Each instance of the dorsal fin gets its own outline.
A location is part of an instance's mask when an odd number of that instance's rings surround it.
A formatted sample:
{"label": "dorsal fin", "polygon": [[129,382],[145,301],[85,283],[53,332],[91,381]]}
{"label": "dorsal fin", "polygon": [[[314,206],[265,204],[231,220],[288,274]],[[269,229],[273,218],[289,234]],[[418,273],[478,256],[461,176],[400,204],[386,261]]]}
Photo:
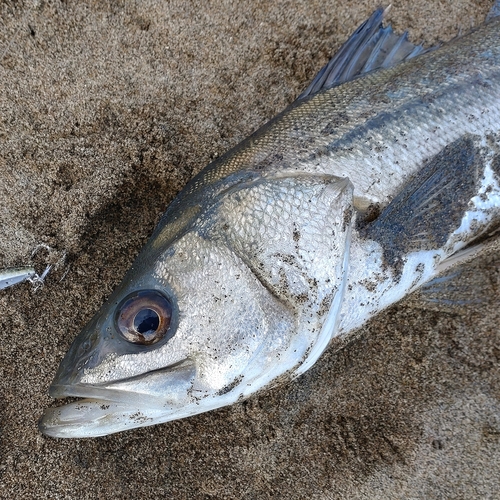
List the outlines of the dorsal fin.
{"label": "dorsal fin", "polygon": [[377,8],[367,20],[360,25],[335,55],[319,72],[308,87],[297,99],[301,99],[314,94],[322,90],[347,81],[373,70],[389,67],[435,48],[424,49],[422,45],[414,45],[407,40],[407,31],[400,36],[393,33],[391,26],[383,27],[382,23],[388,9]]}

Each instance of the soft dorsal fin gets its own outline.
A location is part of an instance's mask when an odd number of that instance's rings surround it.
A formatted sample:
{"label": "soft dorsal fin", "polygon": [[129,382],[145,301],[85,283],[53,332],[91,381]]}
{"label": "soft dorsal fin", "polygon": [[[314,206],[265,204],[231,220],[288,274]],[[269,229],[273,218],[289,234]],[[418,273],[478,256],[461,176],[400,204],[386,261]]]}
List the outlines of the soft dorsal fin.
{"label": "soft dorsal fin", "polygon": [[382,23],[388,9],[377,8],[367,20],[360,25],[335,55],[319,72],[308,87],[297,99],[301,99],[314,94],[322,90],[347,81],[373,70],[389,67],[435,48],[424,49],[422,45],[414,45],[407,40],[407,31],[400,36],[393,33],[391,26],[383,27]]}

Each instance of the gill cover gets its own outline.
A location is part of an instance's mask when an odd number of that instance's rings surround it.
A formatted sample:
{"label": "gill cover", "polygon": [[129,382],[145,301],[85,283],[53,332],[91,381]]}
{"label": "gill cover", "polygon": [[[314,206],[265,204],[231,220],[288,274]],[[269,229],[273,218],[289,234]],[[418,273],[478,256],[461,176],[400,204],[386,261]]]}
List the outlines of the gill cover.
{"label": "gill cover", "polygon": [[[335,331],[345,286],[352,216],[352,186],[348,180],[330,176],[298,175],[294,177],[260,178],[238,182],[195,211],[196,215],[178,235],[159,251],[154,238],[148,243],[121,284],[74,343],[62,363],[51,388],[51,395],[57,398],[74,396],[89,398],[46,411],[40,422],[42,433],[57,437],[82,437],[97,436],[185,417],[230,404],[248,396],[282,375],[295,376],[310,367],[322,353]],[[168,302],[169,329],[157,341],[155,335],[162,322],[164,301]],[[142,329],[155,339],[154,343],[140,342]],[[131,331],[121,332],[121,317]]]}

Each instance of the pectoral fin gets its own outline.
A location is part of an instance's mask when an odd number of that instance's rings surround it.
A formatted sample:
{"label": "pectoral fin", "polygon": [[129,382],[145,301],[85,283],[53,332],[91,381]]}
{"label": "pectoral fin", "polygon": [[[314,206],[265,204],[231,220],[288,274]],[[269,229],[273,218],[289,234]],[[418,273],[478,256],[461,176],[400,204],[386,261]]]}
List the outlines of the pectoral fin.
{"label": "pectoral fin", "polygon": [[[474,196],[478,193],[485,161],[476,137],[466,134],[446,147],[429,161],[414,177],[410,179],[402,190],[382,212],[378,218],[359,231],[365,237],[380,242],[383,249],[386,263],[397,270],[401,270],[405,257],[412,252],[443,249],[453,234],[460,226]],[[463,234],[463,247],[472,242],[482,232],[478,224],[477,233]],[[447,250],[450,254],[454,253],[453,249]]]}

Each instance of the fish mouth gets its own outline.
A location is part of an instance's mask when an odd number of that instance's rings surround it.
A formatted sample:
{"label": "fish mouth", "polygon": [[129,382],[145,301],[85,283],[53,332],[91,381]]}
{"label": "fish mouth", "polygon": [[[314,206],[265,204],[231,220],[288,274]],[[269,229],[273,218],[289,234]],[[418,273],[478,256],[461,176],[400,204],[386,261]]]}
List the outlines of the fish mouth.
{"label": "fish mouth", "polygon": [[194,361],[186,360],[171,366],[114,382],[99,384],[86,384],[80,383],[62,384],[56,379],[49,389],[49,394],[56,399],[72,397],[83,398],[60,406],[46,409],[38,422],[39,430],[45,435],[58,438],[72,438],[97,437],[134,428],[160,423],[189,416],[197,412],[191,393],[196,373]]}

